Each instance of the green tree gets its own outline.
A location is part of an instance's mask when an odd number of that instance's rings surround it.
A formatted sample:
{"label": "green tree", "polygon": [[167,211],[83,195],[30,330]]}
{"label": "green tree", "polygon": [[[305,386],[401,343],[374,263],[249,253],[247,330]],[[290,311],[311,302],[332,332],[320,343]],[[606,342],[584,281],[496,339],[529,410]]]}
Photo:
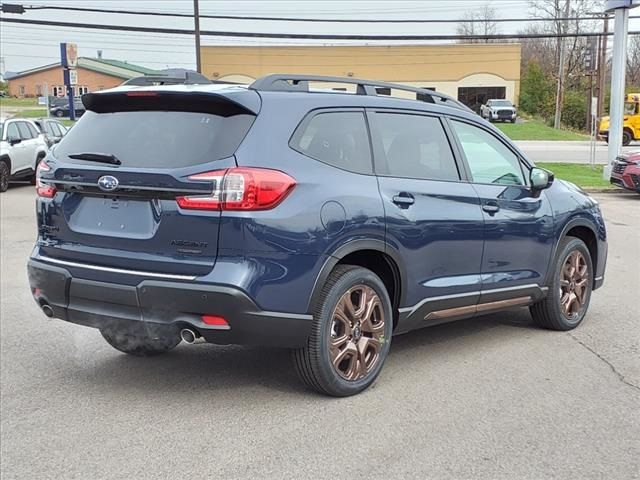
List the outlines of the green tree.
{"label": "green tree", "polygon": [[524,112],[541,117],[546,118],[553,114],[554,109],[555,87],[554,80],[544,72],[537,62],[533,61],[527,65],[521,78],[520,97],[520,109]]}

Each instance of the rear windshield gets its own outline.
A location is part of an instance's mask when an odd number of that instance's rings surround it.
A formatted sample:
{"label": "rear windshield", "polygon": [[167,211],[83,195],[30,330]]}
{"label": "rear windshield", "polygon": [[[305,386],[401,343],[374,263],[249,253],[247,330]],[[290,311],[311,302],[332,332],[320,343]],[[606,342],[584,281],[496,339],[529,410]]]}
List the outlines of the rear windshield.
{"label": "rear windshield", "polygon": [[64,158],[71,154],[86,153],[114,154],[126,167],[177,168],[195,165],[232,156],[251,126],[255,116],[248,114],[241,114],[225,117],[207,113],[164,111],[141,111],[106,113],[97,113],[88,110],[75,126],[69,131],[55,151],[57,157],[76,163],[88,163],[83,160]]}

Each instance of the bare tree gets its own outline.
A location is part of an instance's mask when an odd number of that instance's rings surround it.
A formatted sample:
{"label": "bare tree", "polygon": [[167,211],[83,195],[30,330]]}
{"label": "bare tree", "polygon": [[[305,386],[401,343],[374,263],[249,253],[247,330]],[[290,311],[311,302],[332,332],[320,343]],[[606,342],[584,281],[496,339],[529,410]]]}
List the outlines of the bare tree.
{"label": "bare tree", "polygon": [[631,36],[628,41],[627,64],[627,85],[635,87],[640,87],[640,36]]}
{"label": "bare tree", "polygon": [[[473,36],[485,36],[499,34],[497,22],[495,22],[497,15],[496,10],[488,4],[484,4],[480,9],[466,11],[462,18],[464,21],[459,23],[456,30],[458,35]],[[495,42],[495,39],[478,39],[460,40],[459,43],[488,43]]]}
{"label": "bare tree", "polygon": [[[573,20],[564,22],[566,1],[570,1],[570,18],[586,17],[589,12],[601,10],[601,5],[596,0],[530,0],[530,17],[548,19],[548,22],[539,22],[526,28],[524,33],[546,33],[560,35],[564,33],[582,33],[595,31],[596,25],[596,20]],[[525,64],[530,60],[536,60],[546,73],[557,76],[562,37],[553,39],[528,39],[523,42],[523,60]],[[566,55],[565,72],[569,86],[579,81],[580,77],[583,72],[584,59],[587,43],[587,39],[583,37],[564,38]]]}

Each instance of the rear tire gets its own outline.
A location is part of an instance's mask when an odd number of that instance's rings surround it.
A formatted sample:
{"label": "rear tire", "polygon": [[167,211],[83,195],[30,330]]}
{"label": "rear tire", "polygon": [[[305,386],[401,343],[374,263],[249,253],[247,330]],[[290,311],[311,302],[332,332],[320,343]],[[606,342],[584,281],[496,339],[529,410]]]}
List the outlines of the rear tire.
{"label": "rear tire", "polygon": [[301,380],[309,387],[321,393],[332,396],[343,397],[360,393],[372,384],[380,372],[389,351],[393,325],[392,305],[384,283],[370,270],[355,266],[339,265],[332,272],[324,285],[319,299],[313,310],[313,327],[306,346],[292,352],[294,363]]}
{"label": "rear tire", "polygon": [[630,132],[626,130],[624,132],[623,130],[622,140],[622,144],[623,146],[627,146],[630,145],[631,141],[633,140],[631,132]]}
{"label": "rear tire", "polygon": [[172,330],[165,336],[157,338],[152,338],[146,335],[134,334],[125,331],[100,329],[100,331],[103,337],[112,347],[121,352],[135,356],[143,357],[156,355],[168,352],[177,346],[181,340],[177,330]]}
{"label": "rear tire", "polygon": [[583,320],[589,305],[593,283],[593,271],[592,260],[588,248],[582,240],[574,237],[566,237],[559,245],[552,279],[547,296],[542,300],[529,308],[535,322],[541,327],[553,330],[564,331],[576,328]]}

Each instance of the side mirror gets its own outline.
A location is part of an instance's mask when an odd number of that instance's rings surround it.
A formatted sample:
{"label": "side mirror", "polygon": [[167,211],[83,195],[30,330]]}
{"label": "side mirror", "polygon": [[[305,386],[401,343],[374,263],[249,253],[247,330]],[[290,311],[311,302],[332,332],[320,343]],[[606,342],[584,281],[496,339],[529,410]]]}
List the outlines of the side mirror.
{"label": "side mirror", "polygon": [[12,146],[21,143],[22,139],[17,137],[9,137],[8,139],[8,143]]}
{"label": "side mirror", "polygon": [[554,176],[553,173],[547,170],[535,167],[530,171],[530,182],[533,190],[543,190],[549,188],[552,184],[554,180]]}

